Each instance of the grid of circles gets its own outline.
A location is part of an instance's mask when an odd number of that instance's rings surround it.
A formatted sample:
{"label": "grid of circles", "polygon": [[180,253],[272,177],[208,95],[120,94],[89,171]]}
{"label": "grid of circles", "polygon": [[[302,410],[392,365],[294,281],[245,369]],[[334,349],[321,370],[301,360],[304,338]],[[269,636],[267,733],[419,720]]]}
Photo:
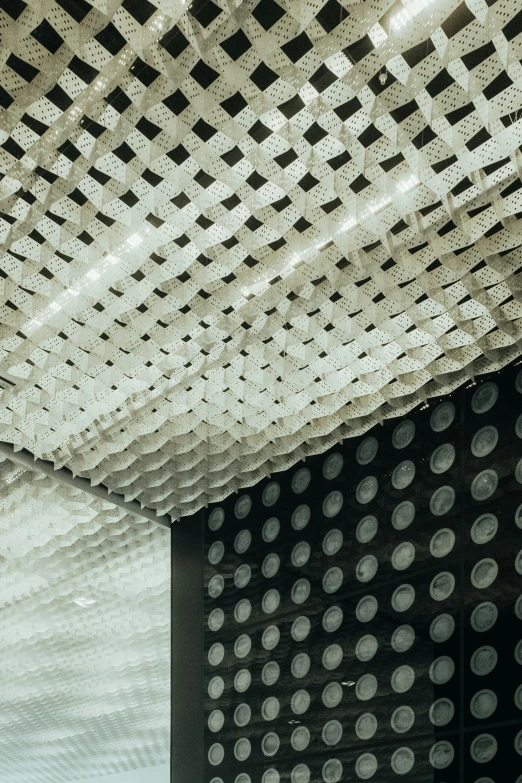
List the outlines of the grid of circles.
{"label": "grid of circles", "polygon": [[[492,379],[460,395],[460,404],[448,398],[430,410],[390,424],[389,437],[365,436],[351,448],[341,447],[281,480],[266,482],[258,504],[253,491],[225,507],[214,508],[208,517],[209,545],[207,685],[210,700],[208,761],[212,781],[219,783],[226,753],[220,738],[227,720],[219,702],[226,689],[226,678],[219,669],[225,655],[224,641],[216,641],[226,620],[223,608],[215,605],[225,589],[225,576],[218,570],[226,551],[222,529],[234,528],[230,544],[239,561],[234,571],[225,568],[233,585],[231,605],[237,636],[233,641],[234,671],[227,670],[235,705],[230,733],[239,735],[231,749],[235,783],[276,783],[289,770],[292,783],[306,783],[319,772],[324,783],[337,783],[347,772],[364,781],[387,769],[401,775],[426,766],[452,780],[460,745],[453,736],[459,709],[459,676],[466,679],[465,724],[477,725],[465,757],[471,769],[478,764],[477,782],[494,780],[480,776],[480,764],[494,764],[500,742],[496,731],[481,732],[480,723],[503,722],[498,708],[505,695],[488,686],[505,653],[506,643],[501,626],[505,615],[516,636],[507,640],[515,667],[511,722],[515,726],[511,751],[522,754],[522,627],[522,543],[522,458],[518,457],[522,428],[522,412],[513,419],[513,411],[522,411],[522,370],[514,376],[506,431],[506,409],[501,407],[498,381]],[[268,661],[256,670],[243,663],[251,653],[256,631]],[[289,497],[287,518],[275,516],[281,496]],[[457,626],[468,625],[470,642],[462,650]],[[247,595],[255,570],[258,574],[255,604]],[[253,690],[255,676],[265,688],[263,699]],[[497,503],[502,492],[503,513],[494,513],[488,505]],[[242,526],[253,513],[257,521],[253,530]],[[499,650],[489,642],[491,634],[503,640]],[[276,653],[286,638],[285,655],[278,662]],[[465,564],[464,582],[459,576],[459,565]],[[249,758],[248,773],[238,768]],[[459,671],[462,654],[466,660],[465,671]],[[423,635],[430,639],[429,649],[422,645]],[[388,748],[387,756],[378,746],[383,741]],[[284,678],[284,688],[270,692]],[[254,558],[248,556],[258,537]],[[290,762],[288,753],[303,754]],[[299,646],[313,637],[304,651]]]}

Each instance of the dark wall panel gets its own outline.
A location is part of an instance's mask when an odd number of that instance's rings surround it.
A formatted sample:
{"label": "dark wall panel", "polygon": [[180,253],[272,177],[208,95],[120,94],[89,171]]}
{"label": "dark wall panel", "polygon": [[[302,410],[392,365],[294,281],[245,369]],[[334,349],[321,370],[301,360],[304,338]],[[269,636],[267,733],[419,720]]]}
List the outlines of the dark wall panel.
{"label": "dark wall panel", "polygon": [[365,436],[347,442],[284,473],[279,474],[205,512],[205,629],[204,634],[205,782],[226,783],[335,783],[339,780],[404,780],[418,782],[522,783],[522,378],[516,366],[401,419],[387,420]]}

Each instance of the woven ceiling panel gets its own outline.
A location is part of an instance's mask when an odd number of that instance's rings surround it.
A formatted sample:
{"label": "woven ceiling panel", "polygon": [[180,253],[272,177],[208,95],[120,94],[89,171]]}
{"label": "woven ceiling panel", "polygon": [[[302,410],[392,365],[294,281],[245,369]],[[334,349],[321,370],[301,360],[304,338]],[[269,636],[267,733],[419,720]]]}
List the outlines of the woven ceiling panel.
{"label": "woven ceiling panel", "polygon": [[308,455],[450,390],[479,373],[497,369],[520,354],[521,323],[522,101],[522,13],[514,0],[364,0],[234,0],[157,1],[3,0],[2,29],[0,196],[2,215],[0,373],[2,377],[0,437],[177,518]]}
{"label": "woven ceiling panel", "polygon": [[120,509],[6,460],[0,462],[0,666],[1,698],[0,779],[14,783],[60,783],[147,767],[168,761],[170,730],[170,563],[169,530],[127,515]]}

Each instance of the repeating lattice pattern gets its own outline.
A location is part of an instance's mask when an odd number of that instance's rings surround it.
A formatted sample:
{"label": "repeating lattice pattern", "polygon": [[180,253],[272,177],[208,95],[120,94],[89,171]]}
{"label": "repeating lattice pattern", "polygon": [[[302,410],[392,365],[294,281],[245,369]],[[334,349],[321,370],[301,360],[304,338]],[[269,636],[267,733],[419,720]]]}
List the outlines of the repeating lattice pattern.
{"label": "repeating lattice pattern", "polygon": [[0,463],[0,629],[1,731],[0,778],[11,783],[61,783],[155,765],[168,761],[170,732],[170,561],[169,530],[128,516],[120,509],[5,460]]}
{"label": "repeating lattice pattern", "polygon": [[432,408],[372,430],[371,434],[329,451],[325,458],[313,457],[307,464],[208,510],[206,532],[205,607],[206,783],[334,783],[363,780],[396,781],[402,776],[411,783],[522,783],[522,456],[522,372],[507,371],[478,386],[458,392]]}
{"label": "repeating lattice pattern", "polygon": [[371,426],[374,421],[405,412],[426,398],[449,391],[477,373],[497,369],[520,353],[520,216],[522,212],[521,13],[515,0],[365,0],[237,0],[87,2],[83,0],[50,0],[44,4],[3,0],[0,23],[5,48],[1,76],[0,196],[2,215],[0,371],[3,381],[0,436],[177,518]]}

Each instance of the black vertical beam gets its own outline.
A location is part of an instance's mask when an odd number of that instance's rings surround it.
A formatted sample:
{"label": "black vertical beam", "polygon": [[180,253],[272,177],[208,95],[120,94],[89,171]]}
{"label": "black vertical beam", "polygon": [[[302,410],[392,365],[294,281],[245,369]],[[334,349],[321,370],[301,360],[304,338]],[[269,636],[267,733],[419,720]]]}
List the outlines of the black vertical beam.
{"label": "black vertical beam", "polygon": [[203,511],[184,522],[173,522],[171,530],[171,771],[170,777],[171,783],[203,783],[204,769],[204,712],[203,689],[203,640],[204,618],[203,587]]}

